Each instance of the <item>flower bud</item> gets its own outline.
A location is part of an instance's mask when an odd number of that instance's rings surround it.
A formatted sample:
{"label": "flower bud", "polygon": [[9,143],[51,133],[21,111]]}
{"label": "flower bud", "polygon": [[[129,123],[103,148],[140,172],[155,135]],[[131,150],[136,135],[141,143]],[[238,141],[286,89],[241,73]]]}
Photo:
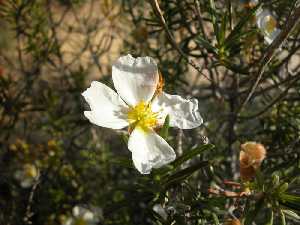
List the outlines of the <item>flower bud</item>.
{"label": "flower bud", "polygon": [[251,180],[255,175],[256,170],[259,168],[262,162],[266,156],[266,151],[263,145],[255,142],[247,142],[241,145],[240,158],[240,174],[243,181]]}
{"label": "flower bud", "polygon": [[266,152],[265,147],[261,144],[254,142],[247,142],[241,145],[241,150],[240,159],[243,163],[250,164],[261,163],[264,159],[266,156]]}
{"label": "flower bud", "polygon": [[240,165],[240,176],[243,181],[248,181],[252,179],[255,175],[255,170],[252,166],[246,167],[241,167]]}

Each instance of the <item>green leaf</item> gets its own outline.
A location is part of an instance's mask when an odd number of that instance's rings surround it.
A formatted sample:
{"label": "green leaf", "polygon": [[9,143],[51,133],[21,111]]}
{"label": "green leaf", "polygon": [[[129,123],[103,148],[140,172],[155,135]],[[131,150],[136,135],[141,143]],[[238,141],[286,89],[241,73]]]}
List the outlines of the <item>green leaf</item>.
{"label": "green leaf", "polygon": [[245,68],[240,67],[242,66],[235,65],[229,61],[227,60],[223,60],[223,64],[222,65],[234,72],[237,73],[241,74],[248,75],[250,74],[248,70]]}
{"label": "green leaf", "polygon": [[245,220],[244,224],[247,225],[251,225],[254,220],[256,217],[259,211],[260,211],[264,204],[264,197],[263,197],[259,199],[256,203],[253,210],[246,209],[244,210],[248,213],[246,213]]}
{"label": "green leaf", "polygon": [[115,157],[112,159],[110,159],[110,161],[112,164],[116,164],[121,166],[123,167],[130,168],[134,168],[132,164],[131,160],[130,160],[126,157],[122,157],[118,156],[120,157]]}
{"label": "green leaf", "polygon": [[169,127],[170,119],[168,114],[167,117],[166,117],[162,128],[160,132],[160,136],[164,138],[165,140],[168,136]]}
{"label": "green leaf", "polygon": [[198,155],[204,152],[204,151],[211,150],[214,148],[214,145],[210,144],[205,144],[207,145],[202,145],[188,151],[185,151],[183,155],[177,158],[172,164],[175,168],[176,168],[181,165],[188,160],[191,159],[197,155]]}
{"label": "green leaf", "polygon": [[300,203],[300,196],[296,195],[293,195],[285,193],[280,195],[282,200],[287,201],[298,203]]}
{"label": "green leaf", "polygon": [[225,42],[226,32],[227,24],[228,20],[228,16],[227,13],[224,13],[221,20],[221,23],[219,31],[219,45],[222,46],[223,46],[224,40]]}
{"label": "green leaf", "polygon": [[277,174],[273,174],[272,177],[272,187],[277,187],[279,185],[280,179],[278,175]]}
{"label": "green leaf", "polygon": [[281,185],[279,187],[277,191],[278,193],[282,193],[286,192],[286,191],[288,188],[288,183],[286,182]]}
{"label": "green leaf", "polygon": [[262,4],[258,4],[257,6],[250,10],[250,12],[240,20],[238,24],[236,25],[232,31],[228,36],[225,41],[225,45],[229,45],[230,43],[235,41],[238,38],[242,36],[244,32],[242,32],[243,27],[245,27],[245,24],[251,21],[251,17],[253,17],[261,5]]}
{"label": "green leaf", "polygon": [[263,175],[260,170],[261,169],[258,169],[256,170],[255,179],[258,186],[261,190],[264,190],[265,185],[263,184],[265,183],[264,180],[265,182]]}
{"label": "green leaf", "polygon": [[[243,49],[242,46],[246,46],[252,43],[242,42],[243,40],[241,39],[244,39],[250,36],[253,36],[258,31],[255,29],[251,29],[242,33],[241,35],[237,36],[234,38],[229,42],[227,42],[225,41],[223,48],[223,52],[230,58],[237,55],[241,55],[240,54]],[[233,66],[233,62],[228,60],[229,63],[228,63],[227,67],[233,71],[236,72],[241,71],[240,73],[244,74],[248,74],[250,73],[246,70],[248,69],[241,68],[241,65],[234,65]],[[232,65],[231,67],[228,66]]]}
{"label": "green leaf", "polygon": [[215,214],[217,213],[212,213],[213,220],[215,225],[220,225],[220,223],[217,215]]}
{"label": "green leaf", "polygon": [[122,134],[122,136],[121,136],[123,141],[124,141],[126,145],[128,144],[129,136],[128,134]]}
{"label": "green leaf", "polygon": [[287,207],[291,209],[300,211],[300,196],[293,195],[285,193],[281,193],[279,196],[279,203],[282,205]]}
{"label": "green leaf", "polygon": [[[247,31],[245,31],[241,34],[232,38],[230,41],[231,42],[225,41],[224,46],[226,50],[229,50],[237,46],[240,46],[241,44],[241,39],[244,39],[248,37],[257,33],[257,29],[251,29]],[[245,44],[247,44],[246,42]]]}
{"label": "green leaf", "polygon": [[164,180],[163,184],[167,187],[174,184],[179,183],[186,179],[190,176],[195,172],[201,168],[208,165],[210,163],[207,161],[202,161],[204,162],[197,163],[197,164],[181,170],[176,172],[164,179]]}
{"label": "green leaf", "polygon": [[217,42],[220,43],[220,35],[218,21],[218,17],[217,19],[218,15],[216,9],[214,0],[209,0],[210,8],[209,8],[210,10],[209,11],[211,18],[214,31],[214,33],[216,36]]}
{"label": "green leaf", "polygon": [[264,224],[267,225],[273,225],[274,215],[273,211],[270,207],[270,209],[268,209],[268,212],[267,217],[268,215],[267,222]]}
{"label": "green leaf", "polygon": [[286,222],[285,215],[281,209],[280,212],[281,225],[286,225]]}
{"label": "green leaf", "polygon": [[204,47],[207,51],[216,55],[217,49],[212,45],[205,39],[200,36],[198,36],[196,40],[195,41],[195,42]]}
{"label": "green leaf", "polygon": [[212,22],[214,25],[216,22],[216,9],[214,0],[209,0],[210,8],[210,10]]}
{"label": "green leaf", "polygon": [[289,210],[282,210],[283,213],[287,215],[293,219],[298,220],[300,221],[300,217],[296,212]]}

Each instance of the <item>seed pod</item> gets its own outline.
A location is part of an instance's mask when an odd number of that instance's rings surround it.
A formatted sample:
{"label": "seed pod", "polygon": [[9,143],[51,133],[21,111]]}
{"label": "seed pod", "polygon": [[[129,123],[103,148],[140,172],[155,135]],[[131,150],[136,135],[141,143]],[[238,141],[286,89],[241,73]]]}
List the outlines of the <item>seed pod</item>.
{"label": "seed pod", "polygon": [[251,180],[255,175],[256,170],[259,168],[262,162],[266,156],[266,151],[263,145],[255,142],[247,142],[241,145],[240,158],[240,171],[241,179],[245,181]]}
{"label": "seed pod", "polygon": [[251,166],[247,167],[240,167],[240,176],[243,181],[248,181],[252,179],[255,175],[255,169]]}
{"label": "seed pod", "polygon": [[247,142],[241,145],[240,161],[243,165],[247,166],[259,163],[259,164],[263,161],[266,156],[266,151],[263,145],[255,142]]}

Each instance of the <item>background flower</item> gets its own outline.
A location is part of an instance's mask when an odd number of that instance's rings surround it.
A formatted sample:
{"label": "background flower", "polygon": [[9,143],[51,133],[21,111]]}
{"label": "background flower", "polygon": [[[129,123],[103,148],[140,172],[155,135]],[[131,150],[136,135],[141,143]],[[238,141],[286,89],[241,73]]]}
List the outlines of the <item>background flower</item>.
{"label": "background flower", "polygon": [[36,180],[37,179],[39,175],[39,171],[37,167],[35,165],[26,163],[28,164],[24,164],[23,167],[15,172],[15,179],[17,179],[20,183],[20,184],[23,188],[27,188],[33,185]]}
{"label": "background flower", "polygon": [[268,44],[271,44],[279,34],[281,31],[281,30],[277,28],[277,21],[276,19],[268,9],[260,9],[256,12],[256,16],[257,24],[258,28],[260,29],[264,36],[265,40]]}
{"label": "background flower", "polygon": [[68,218],[67,218],[65,222],[62,223],[65,225],[94,225],[98,224],[102,215],[102,211],[100,208],[96,208],[94,207],[90,209],[80,206],[74,206],[72,212],[72,217]]}

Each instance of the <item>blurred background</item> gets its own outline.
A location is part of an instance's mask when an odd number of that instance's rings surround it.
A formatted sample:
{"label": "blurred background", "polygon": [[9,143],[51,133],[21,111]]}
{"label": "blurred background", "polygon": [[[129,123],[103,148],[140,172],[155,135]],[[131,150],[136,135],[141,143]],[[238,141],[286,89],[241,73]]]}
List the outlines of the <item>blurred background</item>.
{"label": "blurred background", "polygon": [[[300,190],[299,186],[300,156],[299,146],[300,124],[300,27],[299,18],[291,16],[300,9],[296,0],[282,0],[260,1],[259,7],[249,1],[227,0],[166,0],[160,1],[114,0],[0,0],[0,219],[0,224],[14,225],[21,224],[72,224],[76,225],[93,224],[222,224],[230,217],[245,217],[250,212],[256,224],[267,224],[271,217],[274,224],[288,224],[299,224]],[[127,131],[115,131],[93,125],[84,118],[83,112],[88,106],[81,95],[94,79],[112,87],[111,64],[120,56],[129,53],[135,56],[151,56],[156,60],[165,81],[164,91],[188,98],[195,97],[199,102],[199,110],[205,122],[201,127],[191,130],[168,129],[166,139],[181,159],[167,167],[155,170],[148,176],[140,175],[133,167],[130,153],[127,148]],[[207,191],[210,187],[223,186],[224,180],[240,182],[239,167],[240,145],[247,141],[254,141],[264,144],[268,154],[261,167],[261,191],[269,196],[258,202],[256,197],[238,200],[221,195],[213,195]],[[274,19],[272,26],[285,31],[285,36],[272,46],[266,40],[265,30],[257,26],[256,12],[260,8],[269,10]],[[281,201],[275,193],[287,193],[296,197],[292,200]],[[269,63],[264,61],[270,53],[273,57]],[[262,75],[256,88],[255,82],[261,71]],[[294,209],[289,214],[281,210]],[[258,203],[265,206],[259,209]],[[288,186],[283,190],[285,182]]]}

